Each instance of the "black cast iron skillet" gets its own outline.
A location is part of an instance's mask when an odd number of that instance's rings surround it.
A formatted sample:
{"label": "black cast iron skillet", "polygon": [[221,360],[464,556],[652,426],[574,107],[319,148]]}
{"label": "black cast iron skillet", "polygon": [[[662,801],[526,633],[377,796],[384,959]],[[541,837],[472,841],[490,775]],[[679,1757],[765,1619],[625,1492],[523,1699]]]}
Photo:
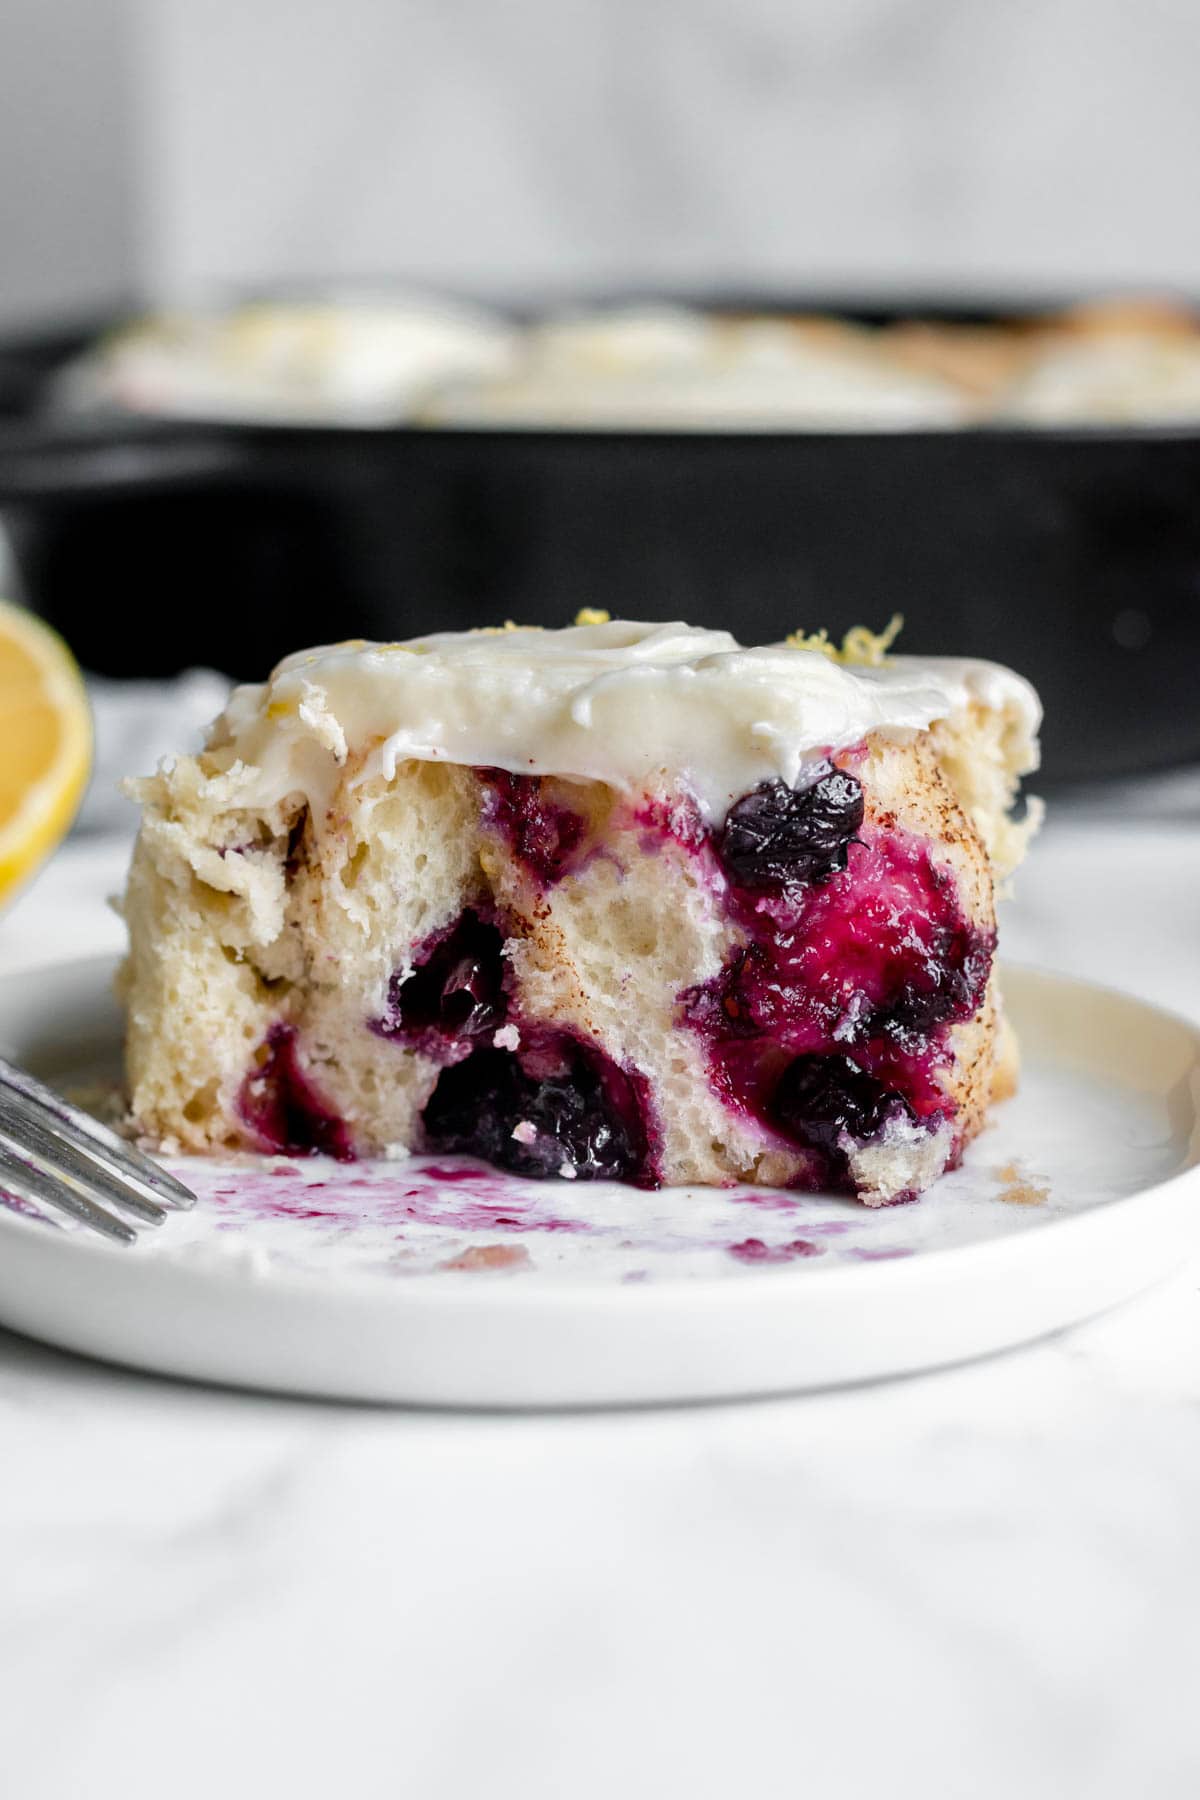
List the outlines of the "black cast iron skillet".
{"label": "black cast iron skillet", "polygon": [[487,431],[194,425],[123,420],[96,428],[44,424],[30,410],[58,356],[42,345],[0,353],[0,407],[8,372],[9,418],[0,424],[0,499],[28,597],[67,635],[86,667],[118,675],[155,675],[200,662],[259,679],[279,656],[304,644],[351,636],[392,638],[513,618],[548,625],[567,623],[580,607],[729,628],[745,642],[773,640],[796,627],[882,625],[895,609],[905,613],[904,650],[998,658],[1030,675],[1045,699],[1045,778],[1051,782],[1132,774],[1200,758],[1200,428],[749,433]]}

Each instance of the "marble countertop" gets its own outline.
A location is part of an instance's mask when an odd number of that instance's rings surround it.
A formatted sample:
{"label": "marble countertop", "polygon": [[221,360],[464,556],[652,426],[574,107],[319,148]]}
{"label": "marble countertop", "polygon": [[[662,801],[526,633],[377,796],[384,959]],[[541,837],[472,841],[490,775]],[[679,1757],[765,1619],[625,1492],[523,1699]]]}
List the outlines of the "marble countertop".
{"label": "marble countertop", "polygon": [[[1036,1347],[935,1375],[788,1400],[596,1415],[456,1416],[287,1401],[187,1387],[83,1362],[0,1332],[0,1789],[13,1800],[212,1795],[503,1797],[865,1795],[1190,1800],[1200,1786],[1194,1676],[1200,1652],[1200,1302],[1195,1268],[1120,1312]],[[1008,955],[1105,979],[1200,1017],[1200,835],[1190,806],[1173,822],[1133,804],[1116,823],[1092,808],[1061,809],[1024,873],[1003,930]],[[119,882],[126,846],[113,836],[70,843],[0,926],[0,970],[120,945],[121,927],[101,901]]]}

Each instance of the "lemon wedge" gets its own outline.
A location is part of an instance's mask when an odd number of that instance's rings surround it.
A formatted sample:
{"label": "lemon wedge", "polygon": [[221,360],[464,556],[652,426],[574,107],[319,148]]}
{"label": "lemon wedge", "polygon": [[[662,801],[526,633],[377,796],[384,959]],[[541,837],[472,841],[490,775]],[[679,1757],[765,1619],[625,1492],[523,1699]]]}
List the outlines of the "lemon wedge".
{"label": "lemon wedge", "polygon": [[0,600],[0,902],[9,896],[41,863],[66,833],[83,793],[90,772],[92,745],[91,715],[82,676],[64,641],[40,620],[13,604]]}

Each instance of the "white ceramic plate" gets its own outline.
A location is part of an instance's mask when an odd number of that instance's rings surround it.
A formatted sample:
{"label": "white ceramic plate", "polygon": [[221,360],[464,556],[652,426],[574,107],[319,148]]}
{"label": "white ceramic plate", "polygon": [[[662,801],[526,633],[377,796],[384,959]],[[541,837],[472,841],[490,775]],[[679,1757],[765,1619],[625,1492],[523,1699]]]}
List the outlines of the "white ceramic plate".
{"label": "white ceramic plate", "polygon": [[[342,1165],[323,1159],[179,1159],[172,1163],[200,1192],[201,1203],[126,1251],[78,1229],[0,1208],[0,1323],[66,1348],[160,1372],[239,1385],[358,1399],[500,1407],[670,1401],[788,1391],[908,1372],[1013,1346],[1088,1317],[1146,1288],[1200,1245],[1200,1030],[1114,991],[1045,975],[1010,969],[1005,991],[1026,1054],[1022,1087],[968,1153],[963,1166],[914,1204],[873,1212],[847,1200],[750,1189],[643,1192],[611,1184],[519,1181],[464,1158]],[[115,1074],[120,1033],[108,962],[85,962],[0,979],[0,1049],[63,1084]]]}

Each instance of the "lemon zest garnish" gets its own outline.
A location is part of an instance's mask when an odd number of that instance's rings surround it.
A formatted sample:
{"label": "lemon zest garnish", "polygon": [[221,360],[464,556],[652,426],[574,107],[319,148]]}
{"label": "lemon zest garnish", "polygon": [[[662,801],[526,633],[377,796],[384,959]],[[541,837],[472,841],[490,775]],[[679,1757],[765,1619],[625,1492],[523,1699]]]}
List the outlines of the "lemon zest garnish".
{"label": "lemon zest garnish", "polygon": [[789,634],[785,640],[787,646],[796,650],[807,651],[824,655],[835,660],[839,659],[840,653],[836,646],[830,642],[827,630],[823,628],[816,633],[806,634],[802,629]]}
{"label": "lemon zest garnish", "polygon": [[500,626],[488,626],[471,628],[470,635],[502,635],[522,631],[541,631],[544,627],[533,625],[521,625],[509,619]]}
{"label": "lemon zest garnish", "polygon": [[844,636],[841,655],[845,663],[874,667],[884,666],[887,654],[903,627],[904,622],[903,615],[898,612],[893,614],[883,632],[876,633],[863,626],[853,628]]}
{"label": "lemon zest garnish", "polygon": [[573,623],[578,627],[603,625],[611,622],[611,615],[607,610],[590,607],[583,607],[577,613]]}
{"label": "lemon zest garnish", "polygon": [[882,667],[887,663],[887,654],[903,627],[903,614],[894,613],[882,632],[874,632],[863,626],[853,627],[844,635],[840,649],[830,642],[826,629],[810,634],[798,631],[792,633],[784,640],[790,648],[820,653],[846,666]]}

